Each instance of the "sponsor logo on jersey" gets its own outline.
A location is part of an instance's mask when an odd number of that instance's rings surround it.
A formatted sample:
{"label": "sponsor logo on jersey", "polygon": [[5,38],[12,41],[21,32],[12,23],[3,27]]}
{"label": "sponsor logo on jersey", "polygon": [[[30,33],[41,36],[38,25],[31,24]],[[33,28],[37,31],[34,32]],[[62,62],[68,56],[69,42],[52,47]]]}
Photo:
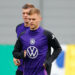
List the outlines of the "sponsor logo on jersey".
{"label": "sponsor logo on jersey", "polygon": [[27,56],[32,59],[33,59],[37,58],[38,54],[38,49],[34,46],[29,46],[27,49]]}

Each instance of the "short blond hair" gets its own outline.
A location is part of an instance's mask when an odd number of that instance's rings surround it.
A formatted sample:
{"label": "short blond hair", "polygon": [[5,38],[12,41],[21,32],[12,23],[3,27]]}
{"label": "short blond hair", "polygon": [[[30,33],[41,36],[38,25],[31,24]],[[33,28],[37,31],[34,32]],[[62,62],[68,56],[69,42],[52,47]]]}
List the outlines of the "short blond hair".
{"label": "short blond hair", "polygon": [[37,14],[40,15],[40,10],[36,8],[32,8],[29,12],[29,15]]}
{"label": "short blond hair", "polygon": [[34,8],[36,7],[32,4],[26,3],[28,4],[26,4],[21,8],[23,9]]}

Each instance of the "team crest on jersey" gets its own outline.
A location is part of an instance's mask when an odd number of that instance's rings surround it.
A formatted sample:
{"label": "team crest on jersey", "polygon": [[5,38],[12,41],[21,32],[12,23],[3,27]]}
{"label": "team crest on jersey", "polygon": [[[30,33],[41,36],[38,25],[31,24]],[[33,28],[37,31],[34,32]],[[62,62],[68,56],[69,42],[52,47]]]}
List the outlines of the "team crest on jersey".
{"label": "team crest on jersey", "polygon": [[38,54],[38,49],[34,46],[29,46],[27,49],[27,56],[32,59],[33,59],[37,58]]}
{"label": "team crest on jersey", "polygon": [[30,44],[33,45],[35,44],[35,39],[30,39]]}

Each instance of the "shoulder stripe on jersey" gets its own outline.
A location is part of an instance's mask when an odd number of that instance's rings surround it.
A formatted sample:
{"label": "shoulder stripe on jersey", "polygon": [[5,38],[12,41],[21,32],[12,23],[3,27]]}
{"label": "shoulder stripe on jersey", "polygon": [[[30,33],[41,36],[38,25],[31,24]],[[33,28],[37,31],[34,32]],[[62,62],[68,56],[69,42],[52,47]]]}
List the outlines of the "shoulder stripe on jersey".
{"label": "shoulder stripe on jersey", "polygon": [[19,36],[19,39],[21,35],[22,36],[26,31],[26,30],[22,32],[21,32]]}

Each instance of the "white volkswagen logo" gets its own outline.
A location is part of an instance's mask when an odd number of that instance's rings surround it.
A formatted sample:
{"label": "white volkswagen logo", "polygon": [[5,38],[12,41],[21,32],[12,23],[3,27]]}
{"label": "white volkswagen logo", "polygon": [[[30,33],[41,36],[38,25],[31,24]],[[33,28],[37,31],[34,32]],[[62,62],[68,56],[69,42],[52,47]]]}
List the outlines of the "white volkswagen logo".
{"label": "white volkswagen logo", "polygon": [[32,59],[35,59],[38,55],[38,49],[34,46],[29,46],[27,49],[27,56]]}

